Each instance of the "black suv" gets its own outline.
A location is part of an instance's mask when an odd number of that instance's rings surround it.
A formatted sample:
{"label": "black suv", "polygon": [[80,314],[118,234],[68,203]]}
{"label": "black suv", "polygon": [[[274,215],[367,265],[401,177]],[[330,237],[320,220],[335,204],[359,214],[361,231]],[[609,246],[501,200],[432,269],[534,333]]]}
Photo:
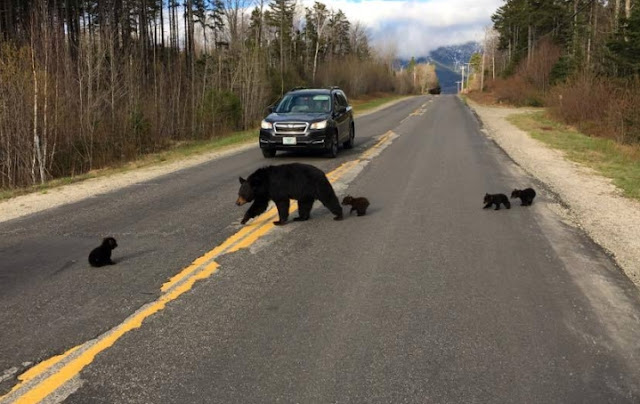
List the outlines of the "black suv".
{"label": "black suv", "polygon": [[304,150],[317,149],[327,151],[331,157],[336,157],[340,143],[346,148],[352,148],[354,143],[355,131],[352,108],[349,104],[343,91],[336,87],[328,89],[315,89],[297,88],[287,93],[273,106],[269,107],[269,114],[261,123],[259,142],[263,155],[268,158],[275,156],[277,150]]}

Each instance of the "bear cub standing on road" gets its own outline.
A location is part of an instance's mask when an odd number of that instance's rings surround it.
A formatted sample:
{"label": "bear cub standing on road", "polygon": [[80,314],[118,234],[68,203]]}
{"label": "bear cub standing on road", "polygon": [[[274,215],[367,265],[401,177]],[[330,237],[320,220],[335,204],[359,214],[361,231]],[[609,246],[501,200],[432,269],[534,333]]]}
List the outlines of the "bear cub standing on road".
{"label": "bear cub standing on road", "polygon": [[500,210],[500,203],[504,204],[507,209],[510,209],[511,204],[505,194],[490,194],[486,193],[484,197],[484,201],[485,205],[483,208],[484,209],[488,208],[495,204],[495,210]]}
{"label": "bear cub standing on road", "polygon": [[115,263],[111,260],[111,256],[112,250],[118,246],[114,237],[108,237],[104,238],[102,244],[91,251],[89,255],[88,260],[91,266],[96,267],[101,267],[105,265],[114,265]]}
{"label": "bear cub standing on road", "polygon": [[366,210],[370,203],[367,198],[363,197],[354,197],[347,195],[349,196],[344,197],[343,202],[342,200],[342,205],[351,205],[352,207],[349,214],[355,210],[358,216],[363,216],[366,214]]}
{"label": "bear cub standing on road", "polygon": [[284,225],[288,221],[290,198],[298,201],[299,216],[293,221],[305,221],[309,219],[313,203],[317,199],[335,215],[334,220],[342,220],[343,212],[338,199],[329,181],[323,171],[311,165],[299,163],[291,163],[275,166],[270,166],[261,168],[252,173],[246,180],[241,177],[239,179],[241,185],[236,203],[239,206],[249,202],[253,202],[241,221],[242,224],[264,212],[268,205],[269,200],[273,200],[278,210],[279,220],[273,223],[277,225]]}
{"label": "bear cub standing on road", "polygon": [[535,199],[536,194],[535,190],[531,188],[527,188],[523,190],[514,189],[511,195],[512,199],[516,198],[520,198],[521,202],[521,206],[529,206],[532,204],[534,197]]}

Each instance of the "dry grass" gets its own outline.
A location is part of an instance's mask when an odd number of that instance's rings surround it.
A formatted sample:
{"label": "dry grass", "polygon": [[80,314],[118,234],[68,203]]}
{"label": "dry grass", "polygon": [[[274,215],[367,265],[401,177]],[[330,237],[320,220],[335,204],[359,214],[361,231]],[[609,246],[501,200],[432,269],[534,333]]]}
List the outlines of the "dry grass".
{"label": "dry grass", "polygon": [[[256,141],[257,129],[236,132],[209,140],[202,140],[174,142],[167,150],[157,153],[148,154],[134,160],[119,164],[113,164],[107,167],[74,176],[67,176],[51,180],[43,185],[30,186],[11,189],[0,190],[0,201],[21,195],[37,192],[45,194],[52,188],[84,181],[88,179],[108,176],[141,168],[181,160],[192,156],[206,153],[249,142]],[[379,93],[361,97],[356,99],[349,99],[356,113],[361,113],[404,96],[385,93]]]}
{"label": "dry grass", "polygon": [[616,82],[609,80],[586,76],[582,76],[566,84],[554,88],[547,98],[546,102],[549,106],[552,114],[555,118],[565,123],[576,127],[586,134],[613,139],[621,143],[640,143],[640,82],[636,81]]}
{"label": "dry grass", "polygon": [[353,108],[355,113],[361,113],[389,102],[402,98],[407,97],[403,95],[392,94],[388,93],[376,93],[359,97],[356,99],[350,99],[349,101]]}
{"label": "dry grass", "polygon": [[640,144],[622,144],[610,139],[585,135],[574,128],[557,122],[550,117],[548,112],[542,111],[528,114],[518,114],[510,117],[509,121],[521,129],[526,131],[534,138],[556,149],[563,151],[570,160],[580,163],[595,170],[605,176],[612,179],[614,184],[622,190],[625,196],[640,200]]}

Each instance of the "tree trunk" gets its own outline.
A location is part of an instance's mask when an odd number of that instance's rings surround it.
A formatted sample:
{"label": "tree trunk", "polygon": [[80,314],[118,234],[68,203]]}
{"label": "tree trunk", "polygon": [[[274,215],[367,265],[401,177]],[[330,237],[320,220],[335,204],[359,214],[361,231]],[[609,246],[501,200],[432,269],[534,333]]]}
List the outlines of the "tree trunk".
{"label": "tree trunk", "polygon": [[529,66],[532,60],[533,56],[533,29],[531,24],[528,25],[527,38],[527,66]]}
{"label": "tree trunk", "polygon": [[35,59],[35,45],[34,41],[35,33],[34,31],[36,23],[36,18],[33,18],[31,25],[32,32],[31,33],[31,48],[32,70],[34,87],[33,102],[33,145],[32,170],[32,181],[35,185],[36,180],[35,171],[35,165],[38,164],[40,183],[44,184],[45,180],[45,176],[43,164],[42,152],[40,142],[40,137],[38,131],[38,107],[39,85],[37,74]]}
{"label": "tree trunk", "polygon": [[316,80],[315,82],[317,67],[317,61],[319,50],[320,38],[318,34],[318,37],[316,41],[316,45],[315,50],[313,68],[312,81],[315,86]]}
{"label": "tree trunk", "polygon": [[[281,96],[284,95],[284,64],[285,66],[284,59],[284,37],[283,33],[284,31],[284,22],[285,14],[283,10],[283,15],[281,16],[280,25],[280,34],[279,32],[280,40],[280,51],[281,85]],[[284,7],[283,5],[283,9],[284,11]]]}

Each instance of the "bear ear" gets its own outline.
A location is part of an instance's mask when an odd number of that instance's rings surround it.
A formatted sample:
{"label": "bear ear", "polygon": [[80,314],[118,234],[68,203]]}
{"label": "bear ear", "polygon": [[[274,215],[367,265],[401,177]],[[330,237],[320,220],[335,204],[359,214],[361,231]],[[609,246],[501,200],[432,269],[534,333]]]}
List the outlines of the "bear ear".
{"label": "bear ear", "polygon": [[239,180],[240,184],[243,184],[247,181],[241,177],[239,177]]}

